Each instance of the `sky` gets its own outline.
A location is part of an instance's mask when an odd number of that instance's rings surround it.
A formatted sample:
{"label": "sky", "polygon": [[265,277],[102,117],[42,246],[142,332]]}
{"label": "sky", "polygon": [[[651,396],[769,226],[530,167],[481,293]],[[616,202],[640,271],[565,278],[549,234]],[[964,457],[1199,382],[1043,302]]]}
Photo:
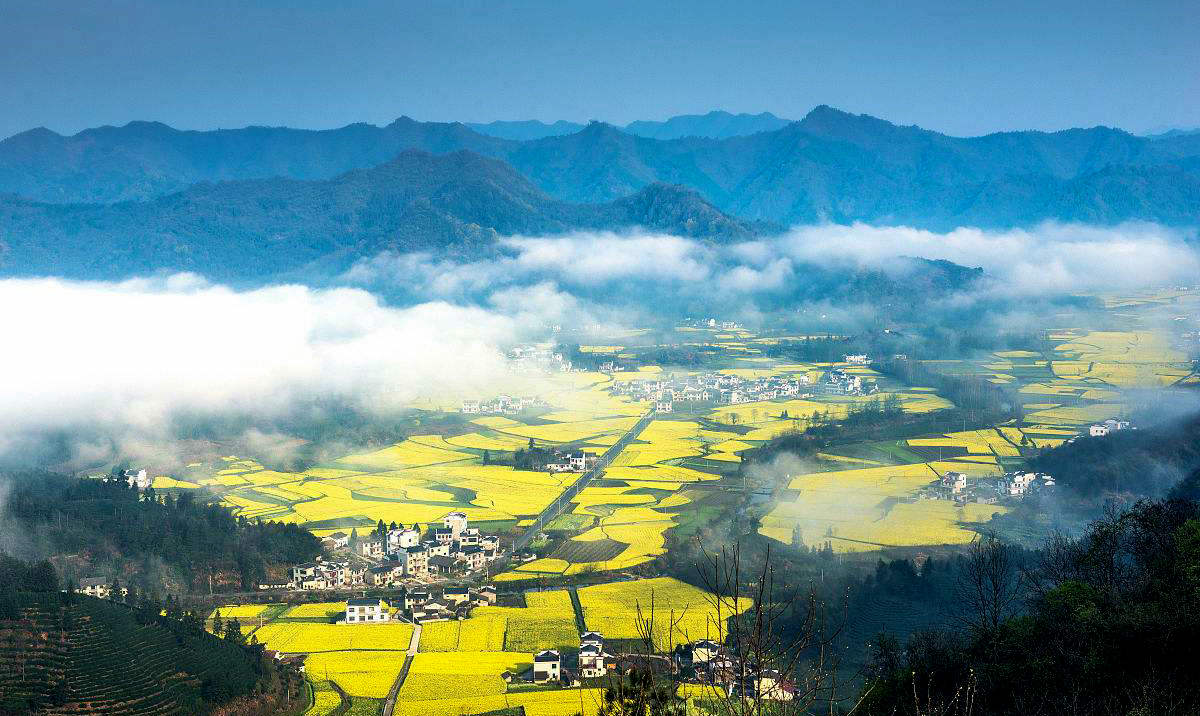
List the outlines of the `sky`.
{"label": "sky", "polygon": [[0,0],[0,138],[41,125],[67,134],[92,126],[153,119],[191,130],[264,124],[324,129],[361,121],[382,125],[404,114],[421,120],[598,119],[617,123],[719,109],[800,117],[819,103],[964,136],[1011,129],[1052,129],[1103,124],[1140,132],[1200,126],[1200,59],[1195,0],[1010,0],[1004,3],[969,0],[770,0],[762,2],[627,0],[606,1],[300,0]]}

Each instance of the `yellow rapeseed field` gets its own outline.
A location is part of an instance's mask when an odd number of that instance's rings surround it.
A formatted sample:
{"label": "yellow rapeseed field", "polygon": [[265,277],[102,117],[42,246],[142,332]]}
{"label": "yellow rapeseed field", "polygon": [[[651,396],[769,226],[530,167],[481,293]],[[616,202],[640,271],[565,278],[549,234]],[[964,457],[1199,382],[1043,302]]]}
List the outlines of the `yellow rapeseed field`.
{"label": "yellow rapeseed field", "polygon": [[306,622],[280,622],[276,621],[265,625],[255,632],[257,639],[269,648],[288,653],[308,653],[332,651],[367,650],[392,650],[403,651],[407,649],[412,635],[412,626],[406,623],[394,622],[382,624],[354,624]]}
{"label": "yellow rapeseed field", "polygon": [[732,599],[722,598],[673,578],[656,578],[596,585],[578,589],[586,627],[615,639],[639,639],[651,631],[656,649],[669,650],[673,645],[705,638],[721,639],[726,634],[726,619],[753,607],[753,601],[745,597],[735,604]]}
{"label": "yellow rapeseed field", "polygon": [[312,653],[305,661],[305,670],[309,677],[334,681],[351,696],[376,699],[385,698],[403,666],[405,655],[402,651],[341,651],[333,652]]}

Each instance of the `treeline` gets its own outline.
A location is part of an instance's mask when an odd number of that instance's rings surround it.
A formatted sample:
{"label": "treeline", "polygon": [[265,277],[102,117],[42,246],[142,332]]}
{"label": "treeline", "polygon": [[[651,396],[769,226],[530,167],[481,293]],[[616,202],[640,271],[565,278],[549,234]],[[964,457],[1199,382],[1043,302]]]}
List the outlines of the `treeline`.
{"label": "treeline", "polygon": [[141,492],[122,479],[83,479],[48,473],[25,473],[11,477],[5,525],[28,553],[62,556],[58,561],[67,578],[77,580],[89,577],[119,578],[146,591],[204,592],[252,589],[292,563],[307,561],[320,554],[320,541],[309,532],[295,525],[270,522],[254,522],[232,515],[226,507],[204,501],[191,492],[170,495],[150,489]]}
{"label": "treeline", "polygon": [[919,361],[893,358],[875,361],[871,367],[883,374],[909,385],[931,387],[965,413],[968,420],[972,422],[1021,418],[1021,402],[1018,395],[1012,390],[993,383],[981,377],[951,375],[932,370]]}
{"label": "treeline", "polygon": [[1100,518],[1078,539],[1056,538],[1044,548],[1033,565],[1022,570],[1009,555],[1009,546],[986,542],[973,549],[958,592],[966,609],[959,620],[940,629],[919,632],[904,643],[884,638],[876,647],[862,713],[909,715],[944,713],[1035,716],[1041,714],[1192,714],[1200,711],[1200,683],[1195,678],[1195,646],[1200,638],[1200,506],[1192,500],[1174,499],[1140,503],[1129,511]]}

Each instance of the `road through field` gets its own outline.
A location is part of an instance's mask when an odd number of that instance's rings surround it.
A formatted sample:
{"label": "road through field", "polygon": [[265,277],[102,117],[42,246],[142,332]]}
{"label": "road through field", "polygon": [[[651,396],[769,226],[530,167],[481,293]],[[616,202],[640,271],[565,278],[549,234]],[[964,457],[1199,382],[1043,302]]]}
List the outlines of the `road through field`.
{"label": "road through field", "polygon": [[399,691],[408,673],[414,658],[418,651],[422,628],[421,623],[415,623],[409,647],[406,653],[405,661],[386,698],[382,711],[383,716],[392,716]]}
{"label": "road through field", "polygon": [[592,480],[601,475],[609,465],[631,442],[637,438],[654,417],[656,411],[650,410],[627,432],[607,450],[601,455],[594,467],[587,471],[552,503],[544,509],[522,535],[515,540],[512,549],[514,554],[524,549],[541,530],[544,526],[554,519]]}

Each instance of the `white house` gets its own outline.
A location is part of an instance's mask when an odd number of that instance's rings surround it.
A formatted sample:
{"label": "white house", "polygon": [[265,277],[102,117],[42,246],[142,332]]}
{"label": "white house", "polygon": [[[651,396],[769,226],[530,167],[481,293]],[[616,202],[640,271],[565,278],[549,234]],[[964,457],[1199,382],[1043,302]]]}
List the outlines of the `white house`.
{"label": "white house", "polygon": [[607,674],[609,664],[612,662],[612,655],[605,652],[604,647],[604,639],[602,635],[596,632],[586,632],[580,636],[580,648],[578,656],[578,664],[582,678],[600,678]]}
{"label": "white house", "polygon": [[607,674],[609,663],[613,656],[605,652],[603,646],[594,644],[581,645],[578,655],[578,662],[581,678],[601,678]]}
{"label": "white house", "polygon": [[467,528],[468,520],[466,513],[456,511],[449,513],[443,517],[443,527],[451,530],[452,535],[452,539],[457,539],[460,533]]}
{"label": "white house", "polygon": [[356,550],[361,556],[371,558],[381,558],[385,552],[384,547],[385,544],[383,540],[375,539],[360,540],[357,545]]}
{"label": "white house", "polygon": [[1089,435],[1092,437],[1101,437],[1109,434],[1109,428],[1103,424],[1092,424],[1089,429]]}
{"label": "white house", "polygon": [[351,599],[346,602],[344,623],[349,624],[386,622],[390,620],[390,612],[387,603],[378,598],[370,599]]}
{"label": "white house", "polygon": [[711,640],[701,640],[692,644],[692,660],[694,664],[706,664],[711,662],[724,652],[724,647],[718,642]]}
{"label": "white house", "polygon": [[398,553],[405,576],[423,576],[428,573],[429,563],[429,554],[427,549],[421,545],[417,545],[400,550]]}
{"label": "white house", "polygon": [[535,682],[543,682],[557,680],[561,677],[561,658],[560,653],[556,650],[543,650],[535,654],[533,665],[533,677]]}
{"label": "white house", "polygon": [[387,535],[387,544],[389,552],[396,551],[410,547],[417,546],[420,542],[421,533],[418,529],[401,527],[389,531]]}

